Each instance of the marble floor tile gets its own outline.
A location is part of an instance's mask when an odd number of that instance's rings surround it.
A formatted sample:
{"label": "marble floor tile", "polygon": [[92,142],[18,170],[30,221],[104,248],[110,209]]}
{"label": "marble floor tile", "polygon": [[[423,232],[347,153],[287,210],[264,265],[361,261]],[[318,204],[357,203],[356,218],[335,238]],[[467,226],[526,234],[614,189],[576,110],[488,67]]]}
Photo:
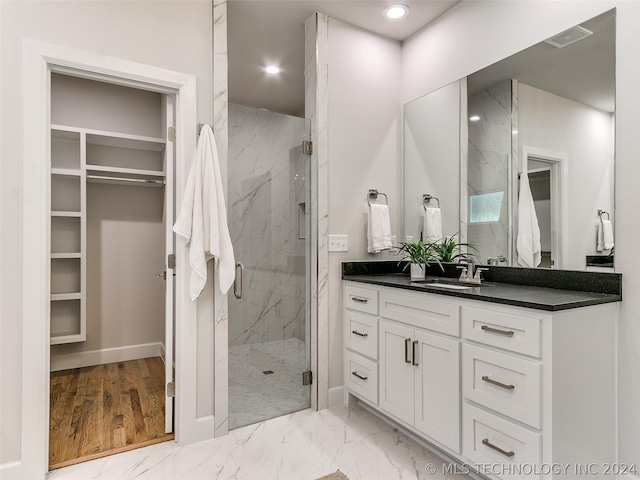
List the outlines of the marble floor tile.
{"label": "marble floor tile", "polygon": [[[236,428],[290,413],[310,407],[310,386],[302,386],[302,373],[308,369],[304,342],[296,338],[229,347],[229,429]],[[272,374],[264,374],[265,371],[272,371]]]}
{"label": "marble floor tile", "polygon": [[[455,476],[442,473],[443,461],[362,407],[355,405],[350,407],[340,406],[317,412],[308,409],[234,430],[227,436],[182,447],[172,441],[76,465],[51,472],[47,480],[207,480],[211,479],[258,480],[312,480],[340,469],[351,480],[392,480],[396,479],[445,480]],[[470,478],[463,475],[455,475],[456,480]],[[430,463],[436,466],[436,473],[430,471]]]}

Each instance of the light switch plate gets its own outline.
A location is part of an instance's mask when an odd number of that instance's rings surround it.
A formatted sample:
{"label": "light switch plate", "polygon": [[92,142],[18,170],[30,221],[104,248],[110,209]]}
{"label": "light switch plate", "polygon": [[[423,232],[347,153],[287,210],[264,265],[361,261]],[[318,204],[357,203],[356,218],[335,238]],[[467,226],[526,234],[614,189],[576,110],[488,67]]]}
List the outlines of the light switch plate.
{"label": "light switch plate", "polygon": [[348,235],[329,235],[329,246],[328,248],[329,252],[348,252]]}

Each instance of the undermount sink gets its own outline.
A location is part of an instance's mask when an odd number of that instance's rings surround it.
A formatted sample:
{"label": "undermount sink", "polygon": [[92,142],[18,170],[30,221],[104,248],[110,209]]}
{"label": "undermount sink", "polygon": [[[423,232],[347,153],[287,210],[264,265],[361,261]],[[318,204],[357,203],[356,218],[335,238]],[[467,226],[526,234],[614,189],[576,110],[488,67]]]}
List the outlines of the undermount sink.
{"label": "undermount sink", "polygon": [[456,290],[462,290],[487,285],[483,283],[468,283],[459,281],[459,280],[447,278],[433,278],[417,281],[411,282],[426,286],[444,288]]}

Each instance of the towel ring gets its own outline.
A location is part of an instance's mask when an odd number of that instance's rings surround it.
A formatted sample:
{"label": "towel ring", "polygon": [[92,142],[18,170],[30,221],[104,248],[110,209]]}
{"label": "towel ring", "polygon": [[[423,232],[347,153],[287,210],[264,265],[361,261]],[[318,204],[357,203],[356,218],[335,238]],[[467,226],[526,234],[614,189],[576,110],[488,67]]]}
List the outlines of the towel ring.
{"label": "towel ring", "polygon": [[383,195],[385,198],[385,204],[388,205],[388,198],[386,194],[382,192],[378,192],[378,190],[373,189],[369,189],[367,197],[367,202],[370,207],[372,205],[370,200],[377,200],[377,199],[379,195]]}
{"label": "towel ring", "polygon": [[437,205],[439,209],[440,207],[439,201],[438,197],[433,196],[429,194],[423,194],[423,206],[426,211],[427,205],[428,204],[430,204],[431,200],[434,199],[437,201]]}
{"label": "towel ring", "polygon": [[600,218],[601,221],[604,214],[608,215],[607,216],[606,220],[610,220],[610,214],[606,211],[602,210],[598,210],[598,215]]}

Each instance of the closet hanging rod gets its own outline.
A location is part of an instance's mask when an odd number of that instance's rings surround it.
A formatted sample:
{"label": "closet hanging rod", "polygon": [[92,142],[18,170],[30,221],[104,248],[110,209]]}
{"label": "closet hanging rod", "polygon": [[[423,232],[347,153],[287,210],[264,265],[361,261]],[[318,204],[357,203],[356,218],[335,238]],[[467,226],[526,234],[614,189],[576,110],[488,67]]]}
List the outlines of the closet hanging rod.
{"label": "closet hanging rod", "polygon": [[91,175],[87,175],[88,180],[110,181],[117,182],[127,182],[140,184],[153,185],[161,186],[165,184],[164,180],[145,179],[137,178],[116,177],[104,176]]}

